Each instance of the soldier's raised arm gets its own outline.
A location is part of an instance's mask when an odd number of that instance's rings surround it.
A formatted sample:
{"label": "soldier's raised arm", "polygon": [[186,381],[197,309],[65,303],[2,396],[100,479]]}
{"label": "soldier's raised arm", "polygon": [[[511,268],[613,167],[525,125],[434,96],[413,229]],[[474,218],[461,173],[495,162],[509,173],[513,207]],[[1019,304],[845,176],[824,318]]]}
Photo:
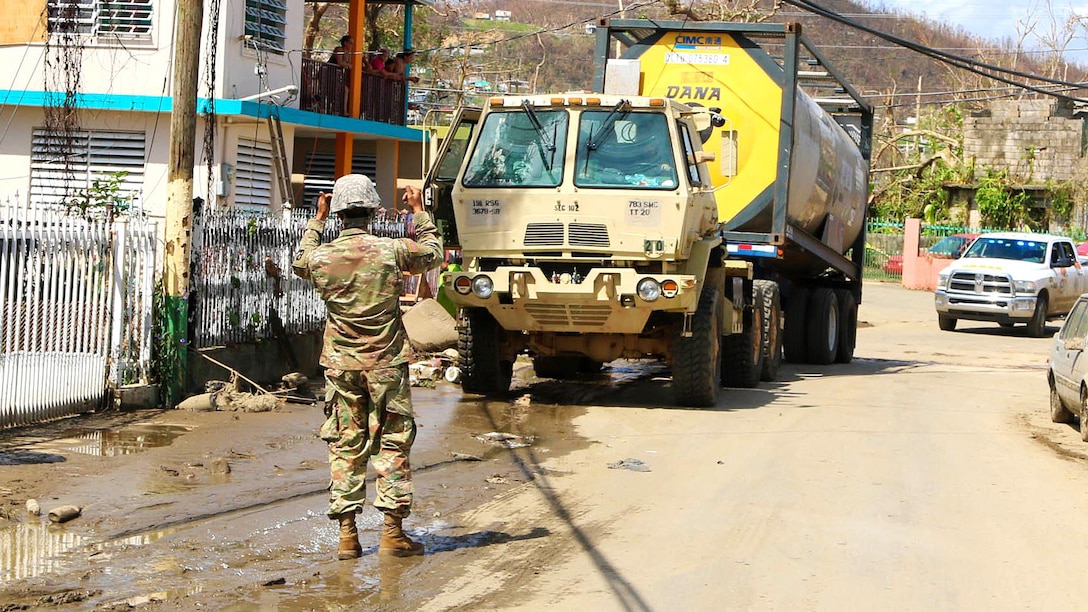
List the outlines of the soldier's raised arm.
{"label": "soldier's raised arm", "polygon": [[329,214],[330,207],[329,202],[330,196],[322,191],[318,198],[316,215],[308,221],[302,235],[292,263],[292,268],[295,275],[305,279],[310,279],[309,260],[312,250],[321,244],[321,234]]}
{"label": "soldier's raised arm", "polygon": [[411,207],[416,233],[416,240],[403,239],[399,242],[404,248],[397,248],[397,255],[398,265],[402,270],[415,274],[421,273],[438,266],[443,258],[443,245],[437,228],[428,212],[423,209],[421,191],[411,186],[406,186],[403,198],[404,203]]}

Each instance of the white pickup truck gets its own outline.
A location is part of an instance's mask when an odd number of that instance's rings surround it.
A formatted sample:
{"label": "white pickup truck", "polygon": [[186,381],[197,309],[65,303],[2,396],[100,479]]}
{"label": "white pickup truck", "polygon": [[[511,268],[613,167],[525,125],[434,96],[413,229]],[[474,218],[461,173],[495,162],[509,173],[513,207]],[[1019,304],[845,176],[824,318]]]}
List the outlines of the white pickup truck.
{"label": "white pickup truck", "polygon": [[953,331],[959,319],[996,322],[1005,327],[1011,327],[1017,323],[1027,323],[1029,336],[1040,337],[1046,334],[1046,321],[1067,314],[1079,296],[1088,290],[1088,269],[1079,264],[1074,244],[1069,238],[1044,234],[1018,233],[994,233],[982,235],[974,241],[962,256],[939,273],[935,301],[940,330]]}

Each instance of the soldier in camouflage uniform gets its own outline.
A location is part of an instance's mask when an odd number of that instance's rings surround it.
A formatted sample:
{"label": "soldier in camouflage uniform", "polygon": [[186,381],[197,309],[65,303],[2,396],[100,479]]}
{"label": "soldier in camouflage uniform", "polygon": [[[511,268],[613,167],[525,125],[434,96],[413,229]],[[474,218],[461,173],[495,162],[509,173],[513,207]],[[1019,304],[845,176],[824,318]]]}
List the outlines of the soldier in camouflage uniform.
{"label": "soldier in camouflage uniform", "polygon": [[[327,372],[326,420],[319,434],[328,444],[331,473],[329,517],[340,522],[339,559],[352,559],[362,555],[354,517],[365,504],[365,477],[368,458],[377,472],[375,506],[385,514],[385,524],[378,552],[398,556],[423,555],[423,545],[409,539],[402,530],[402,520],[410,514],[413,492],[408,454],[417,432],[409,389],[408,362],[409,345],[402,322],[399,299],[402,292],[403,272],[421,273],[440,264],[444,250],[437,229],[422,205],[420,191],[407,186],[403,202],[412,208],[417,240],[375,237],[366,230],[372,214],[381,204],[370,178],[352,173],[336,180],[331,198],[323,192],[319,197],[316,216],[307,223],[293,266],[296,275],[311,280],[328,308],[321,362]],[[341,218],[344,228],[335,240],[320,245],[321,233],[330,210]]]}

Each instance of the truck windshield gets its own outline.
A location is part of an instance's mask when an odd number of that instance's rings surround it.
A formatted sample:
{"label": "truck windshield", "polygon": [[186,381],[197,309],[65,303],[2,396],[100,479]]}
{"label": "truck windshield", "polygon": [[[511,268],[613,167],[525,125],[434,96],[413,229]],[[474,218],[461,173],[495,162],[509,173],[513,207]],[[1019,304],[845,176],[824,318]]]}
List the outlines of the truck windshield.
{"label": "truck windshield", "polygon": [[1033,263],[1044,263],[1046,259],[1046,242],[1023,239],[990,237],[983,236],[976,240],[963,255],[964,258],[992,258],[1023,261]]}
{"label": "truck windshield", "polygon": [[576,157],[575,185],[582,187],[611,187],[629,189],[675,189],[678,184],[673,148],[668,128],[668,120],[664,114],[655,112],[622,112],[617,115],[608,110],[582,112],[580,119]]}
{"label": "truck windshield", "polygon": [[463,183],[467,187],[556,187],[563,181],[563,156],[569,116],[565,110],[545,110],[528,113],[522,109],[489,113],[480,128],[480,135],[465,171]]}

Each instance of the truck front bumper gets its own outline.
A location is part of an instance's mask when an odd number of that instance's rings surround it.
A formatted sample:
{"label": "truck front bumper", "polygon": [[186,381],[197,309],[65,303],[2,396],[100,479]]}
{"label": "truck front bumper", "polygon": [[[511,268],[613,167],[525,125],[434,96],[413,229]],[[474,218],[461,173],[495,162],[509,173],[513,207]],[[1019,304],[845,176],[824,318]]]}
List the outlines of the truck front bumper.
{"label": "truck front bumper", "polygon": [[[444,287],[447,295],[458,307],[480,307],[488,309],[503,328],[528,331],[563,332],[641,333],[651,313],[656,311],[693,312],[698,304],[700,284],[694,275],[674,274],[641,274],[632,269],[617,269],[603,268],[590,270],[581,281],[548,278],[541,269],[535,267],[503,266],[494,271],[476,272],[457,272],[448,274]],[[676,292],[670,296],[664,293],[654,300],[648,301],[638,295],[638,284],[649,277],[662,285],[668,280],[676,282]],[[492,288],[489,297],[480,297],[472,288],[464,293],[464,286],[474,287],[476,279],[482,276],[489,278]],[[456,289],[460,284],[462,291]]]}
{"label": "truck front bumper", "polygon": [[1006,295],[976,294],[953,292],[939,289],[935,293],[935,307],[938,313],[956,319],[999,322],[1025,322],[1031,318],[1034,312],[1037,299],[1035,295]]}

